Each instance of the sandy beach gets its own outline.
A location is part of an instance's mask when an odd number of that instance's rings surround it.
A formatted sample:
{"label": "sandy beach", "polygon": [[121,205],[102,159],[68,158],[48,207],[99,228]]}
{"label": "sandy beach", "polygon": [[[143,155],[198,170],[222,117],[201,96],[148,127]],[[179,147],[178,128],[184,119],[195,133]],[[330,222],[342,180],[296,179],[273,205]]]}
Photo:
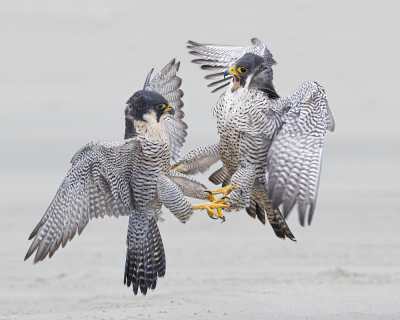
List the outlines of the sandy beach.
{"label": "sandy beach", "polygon": [[[249,21],[238,18],[243,2],[236,1],[216,3],[210,1],[189,5],[183,2],[136,4],[132,2],[28,2],[3,1],[0,6],[0,33],[3,50],[0,54],[1,111],[0,136],[2,155],[0,162],[0,319],[347,319],[400,319],[400,139],[398,121],[400,113],[397,99],[400,49],[398,13],[400,5],[394,0],[378,6],[376,2],[318,2],[314,1],[246,2],[246,6],[255,6]],[[186,225],[182,225],[167,209],[163,209],[165,221],[159,225],[166,252],[167,274],[146,297],[136,296],[123,285],[128,218],[92,220],[83,233],[49,259],[36,265],[23,259],[29,246],[28,236],[44,213],[69,167],[69,160],[76,150],[91,140],[109,141],[122,139],[125,102],[133,92],[140,89],[150,68],[157,70],[174,57],[182,62],[180,73],[189,133],[183,155],[196,147],[218,141],[215,123],[210,112],[219,94],[210,95],[202,70],[191,63],[185,45],[187,40],[225,44],[247,45],[255,35],[265,42],[279,64],[275,68],[275,86],[281,95],[289,94],[305,81],[314,79],[324,86],[337,125],[336,132],[327,134],[317,208],[312,225],[304,228],[299,225],[296,210],[289,215],[288,224],[299,242],[282,241],[275,237],[271,228],[251,219],[244,211],[227,213],[225,224],[209,219],[205,211],[196,212]],[[207,174],[196,177],[211,187]],[[230,18],[238,20],[236,29],[228,26]]]}

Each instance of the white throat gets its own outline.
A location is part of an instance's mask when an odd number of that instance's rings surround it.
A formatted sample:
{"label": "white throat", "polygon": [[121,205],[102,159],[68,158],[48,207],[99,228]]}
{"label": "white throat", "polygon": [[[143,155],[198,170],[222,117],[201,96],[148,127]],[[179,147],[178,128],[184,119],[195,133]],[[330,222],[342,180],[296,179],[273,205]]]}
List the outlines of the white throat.
{"label": "white throat", "polygon": [[231,80],[230,85],[228,85],[226,93],[226,95],[237,102],[244,100],[249,90],[249,88],[248,88],[252,78],[252,76],[249,76],[244,87],[239,86],[234,92],[231,92],[231,89],[233,84],[233,80]]}
{"label": "white throat", "polygon": [[137,131],[139,131],[147,136],[151,139],[154,140],[165,141],[167,138],[164,127],[164,117],[162,116],[159,121],[158,123],[157,121],[157,117],[156,113],[153,111],[149,114],[147,114],[143,116],[143,121],[134,121],[134,126]]}

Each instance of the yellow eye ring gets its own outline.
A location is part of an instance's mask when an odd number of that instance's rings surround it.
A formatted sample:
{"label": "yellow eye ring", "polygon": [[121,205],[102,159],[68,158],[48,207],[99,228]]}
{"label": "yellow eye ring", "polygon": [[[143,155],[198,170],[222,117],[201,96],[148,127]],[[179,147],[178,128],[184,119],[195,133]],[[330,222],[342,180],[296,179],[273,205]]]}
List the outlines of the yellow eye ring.
{"label": "yellow eye ring", "polygon": [[243,74],[247,72],[248,71],[247,68],[243,67],[239,67],[237,70],[239,71],[239,73]]}
{"label": "yellow eye ring", "polygon": [[164,109],[166,106],[165,104],[159,104],[158,106],[157,104],[157,109],[160,110]]}

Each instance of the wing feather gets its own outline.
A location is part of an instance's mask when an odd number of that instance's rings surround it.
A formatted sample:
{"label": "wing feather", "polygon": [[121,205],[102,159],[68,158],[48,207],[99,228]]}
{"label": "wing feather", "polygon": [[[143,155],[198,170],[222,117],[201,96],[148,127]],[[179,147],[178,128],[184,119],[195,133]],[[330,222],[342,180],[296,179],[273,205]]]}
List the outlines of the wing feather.
{"label": "wing feather", "polygon": [[251,39],[252,45],[244,47],[224,45],[201,44],[193,41],[188,41],[188,45],[187,48],[190,49],[189,53],[200,58],[192,60],[192,62],[201,65],[201,69],[215,72],[204,77],[207,79],[217,80],[222,85],[218,88],[213,90],[212,93],[228,85],[231,79],[231,77],[224,79],[224,71],[231,66],[246,53],[254,53],[264,58],[266,64],[269,66],[276,64],[276,62],[273,58],[271,53],[263,43],[256,38]]}
{"label": "wing feather", "polygon": [[110,216],[129,215],[133,207],[133,200],[131,196],[129,183],[133,168],[132,152],[138,145],[136,138],[108,143],[93,141],[79,150],[71,160],[72,166],[60,186],[52,202],[41,220],[30,235],[29,239],[34,239],[25,257],[25,261],[36,251],[34,263],[41,261],[48,255],[51,257],[62,243],[63,247],[74,238],[77,231],[79,236],[92,218],[104,217],[106,213]]}
{"label": "wing feather", "polygon": [[175,63],[175,59],[174,59],[169,63],[151,80],[151,76],[153,69],[149,72],[144,85],[144,90],[153,91],[162,95],[171,105],[174,111],[164,116],[164,122],[165,130],[169,138],[171,153],[171,160],[178,161],[180,157],[180,153],[187,135],[186,129],[188,128],[187,124],[182,120],[185,114],[181,109],[183,108],[184,104],[181,99],[184,94],[180,88],[182,81],[182,79],[176,76],[180,66],[180,62]]}
{"label": "wing feather", "polygon": [[292,94],[277,101],[276,109],[283,113],[282,119],[283,123],[282,128],[275,138],[268,154],[268,169],[269,173],[268,190],[268,196],[272,203],[272,208],[276,209],[283,202],[283,214],[285,219],[293,207],[297,202],[300,222],[302,226],[308,209],[308,223],[310,225],[315,206],[320,175],[322,155],[326,130],[334,131],[334,120],[328,105],[324,89],[315,82],[306,82]]}

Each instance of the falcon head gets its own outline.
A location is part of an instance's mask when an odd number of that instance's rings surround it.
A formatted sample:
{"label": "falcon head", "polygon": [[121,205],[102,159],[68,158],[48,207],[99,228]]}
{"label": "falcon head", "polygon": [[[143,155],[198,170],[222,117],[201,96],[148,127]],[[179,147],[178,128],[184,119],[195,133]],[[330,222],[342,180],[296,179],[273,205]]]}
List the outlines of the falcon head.
{"label": "falcon head", "polygon": [[249,86],[250,82],[255,74],[257,73],[261,65],[263,64],[264,60],[263,58],[255,54],[251,53],[247,53],[236,61],[233,66],[226,70],[224,74],[224,78],[229,75],[233,75],[233,84],[231,90],[232,93],[240,87],[244,88]]}
{"label": "falcon head", "polygon": [[125,110],[125,118],[126,128],[125,139],[132,137],[135,131],[134,122],[138,125],[139,123],[152,125],[160,123],[166,114],[174,114],[174,110],[165,98],[161,95],[155,92],[144,90],[140,90],[135,93],[127,102],[127,106]]}
{"label": "falcon head", "polygon": [[130,118],[135,121],[158,122],[162,119],[165,114],[169,113],[173,113],[174,110],[165,98],[161,95],[155,92],[143,90],[139,90],[127,101],[127,106],[125,110],[125,116]]}

